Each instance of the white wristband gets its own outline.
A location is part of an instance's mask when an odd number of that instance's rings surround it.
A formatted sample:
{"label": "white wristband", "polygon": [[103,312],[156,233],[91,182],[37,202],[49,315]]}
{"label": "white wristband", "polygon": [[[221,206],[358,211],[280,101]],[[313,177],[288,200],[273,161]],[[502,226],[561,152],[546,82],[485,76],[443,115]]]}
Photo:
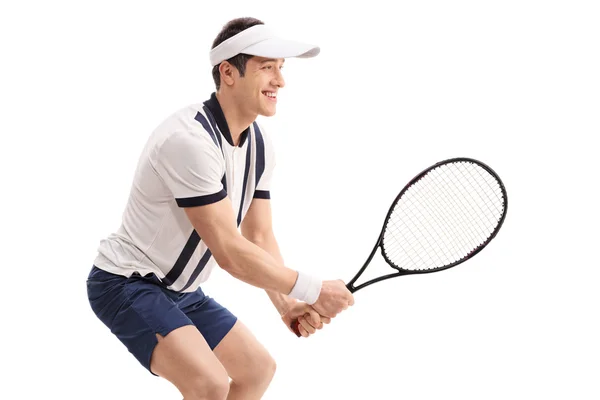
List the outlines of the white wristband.
{"label": "white wristband", "polygon": [[292,290],[288,296],[305,302],[310,305],[314,304],[319,297],[322,285],[322,280],[312,276],[304,273],[298,270],[298,277],[296,282]]}

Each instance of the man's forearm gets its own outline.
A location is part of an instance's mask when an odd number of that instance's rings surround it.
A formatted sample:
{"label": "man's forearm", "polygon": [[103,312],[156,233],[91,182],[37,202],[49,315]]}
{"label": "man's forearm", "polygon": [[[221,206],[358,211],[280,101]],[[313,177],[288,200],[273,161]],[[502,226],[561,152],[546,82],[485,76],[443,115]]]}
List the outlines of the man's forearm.
{"label": "man's forearm", "polygon": [[[199,207],[184,207],[185,211],[194,228],[209,248],[219,266],[235,278],[257,287],[289,295],[295,287],[299,275],[298,271],[286,267],[274,258],[266,251],[250,241],[237,230],[235,216],[229,197],[225,197],[223,200]],[[249,211],[250,216],[246,215],[246,233],[249,221],[256,220],[260,221],[261,213],[255,211],[265,204],[258,203],[254,213]],[[299,289],[293,293],[299,292],[298,297],[311,295]]]}
{"label": "man's forearm", "polygon": [[[284,261],[277,242],[274,235],[268,235],[270,236],[260,239],[254,238],[248,239],[271,255],[280,265],[284,265]],[[296,300],[276,291],[265,289],[265,290],[271,301],[281,316],[285,314],[296,301]]]}
{"label": "man's forearm", "polygon": [[234,277],[254,286],[259,287],[279,295],[283,296],[283,293],[290,293],[295,284],[297,278],[298,272],[284,266],[282,262],[274,257],[260,246],[249,240],[241,236],[237,239],[231,240],[227,246],[220,251],[220,257],[215,257],[220,265],[224,269]]}

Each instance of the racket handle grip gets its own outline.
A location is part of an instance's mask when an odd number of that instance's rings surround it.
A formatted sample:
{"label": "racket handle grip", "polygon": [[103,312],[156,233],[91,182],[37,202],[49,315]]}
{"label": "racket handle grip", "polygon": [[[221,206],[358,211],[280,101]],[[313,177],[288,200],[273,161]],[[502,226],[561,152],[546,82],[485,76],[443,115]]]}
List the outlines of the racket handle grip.
{"label": "racket handle grip", "polygon": [[[291,322],[291,326],[290,326],[294,333],[299,337],[301,337],[301,334],[298,327],[299,327],[299,323],[298,319],[296,319]],[[356,288],[353,286],[353,282],[349,282],[351,283],[346,284],[346,288],[352,293],[356,292]]]}
{"label": "racket handle grip", "polygon": [[302,336],[301,335],[299,329],[299,322],[296,318],[295,320],[293,320],[291,324],[291,328],[298,337]]}

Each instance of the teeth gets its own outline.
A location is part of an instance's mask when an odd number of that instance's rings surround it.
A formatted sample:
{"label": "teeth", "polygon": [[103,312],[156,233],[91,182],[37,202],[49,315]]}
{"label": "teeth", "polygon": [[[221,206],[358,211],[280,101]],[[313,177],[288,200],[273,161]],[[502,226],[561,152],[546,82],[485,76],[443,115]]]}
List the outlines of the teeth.
{"label": "teeth", "polygon": [[267,97],[276,98],[276,94],[271,92],[263,92]]}

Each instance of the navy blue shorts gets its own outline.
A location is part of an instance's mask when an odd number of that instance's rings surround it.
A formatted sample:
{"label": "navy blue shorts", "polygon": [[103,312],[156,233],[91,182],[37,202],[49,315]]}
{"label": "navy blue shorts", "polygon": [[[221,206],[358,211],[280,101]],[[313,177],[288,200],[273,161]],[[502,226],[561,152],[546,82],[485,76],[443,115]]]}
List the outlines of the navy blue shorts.
{"label": "navy blue shorts", "polygon": [[203,293],[201,289],[191,293],[179,293],[166,289],[154,274],[143,276],[136,273],[129,278],[107,272],[93,266],[87,280],[87,289],[89,301],[92,309],[97,316],[126,347],[147,370],[154,375],[150,368],[151,355],[157,343],[156,332],[164,337],[173,330],[186,325],[195,325],[204,337],[211,349],[214,349],[231,329],[237,320],[231,312]]}

